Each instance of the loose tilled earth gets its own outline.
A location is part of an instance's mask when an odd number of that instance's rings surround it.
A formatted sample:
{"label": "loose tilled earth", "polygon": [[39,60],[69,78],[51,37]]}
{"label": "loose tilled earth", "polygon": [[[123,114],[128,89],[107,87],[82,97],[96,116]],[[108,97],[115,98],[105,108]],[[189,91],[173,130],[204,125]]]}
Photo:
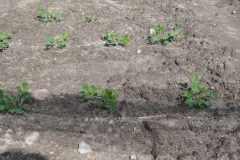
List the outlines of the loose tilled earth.
{"label": "loose tilled earth", "polygon": [[[31,84],[31,91],[44,88],[50,91],[51,95],[48,100],[42,102],[32,101],[23,107],[27,110],[23,116],[0,114],[0,160],[7,160],[93,160],[127,160],[132,155],[136,155],[138,160],[240,160],[240,154],[240,0],[234,0],[91,0],[0,0],[0,27],[6,29],[12,38],[9,48],[0,53],[0,87],[9,92],[13,92],[16,85],[26,80]],[[219,97],[212,108],[204,110],[196,109],[190,109],[177,100],[183,85],[188,82],[188,76],[192,73],[196,73],[200,76],[204,83],[218,91]],[[118,92],[119,96],[116,112],[112,113],[105,110],[101,110],[80,98],[79,94],[83,83],[112,88]],[[163,24],[170,29],[179,25],[183,30],[184,34],[175,41],[166,46],[159,45],[150,45],[148,41],[149,29],[157,23]],[[101,39],[104,32],[109,29],[132,36],[133,42],[125,47],[120,46],[106,47]],[[70,32],[70,39],[65,49],[44,50],[43,39],[49,35],[55,35],[64,31]],[[52,8],[65,12],[62,22],[44,23],[36,20],[36,7]],[[78,153],[78,145],[82,140],[91,146],[92,152],[85,154]],[[86,11],[90,11],[99,19],[95,22],[87,23],[85,19]],[[36,135],[34,143],[29,144],[24,141],[31,134]]]}

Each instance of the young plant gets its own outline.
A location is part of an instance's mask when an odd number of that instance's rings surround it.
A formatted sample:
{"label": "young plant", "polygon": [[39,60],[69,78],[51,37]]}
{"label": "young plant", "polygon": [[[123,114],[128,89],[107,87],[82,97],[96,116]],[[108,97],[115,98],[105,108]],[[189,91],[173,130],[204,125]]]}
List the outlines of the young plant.
{"label": "young plant", "polygon": [[2,51],[7,48],[8,48],[9,40],[10,42],[10,36],[7,34],[8,33],[2,30],[0,30],[0,51]]}
{"label": "young plant", "polygon": [[104,35],[102,39],[105,41],[106,41],[106,45],[110,46],[111,45],[127,45],[131,42],[131,38],[127,35],[125,35],[118,33],[114,32],[110,30],[111,31],[107,31]]}
{"label": "young plant", "polygon": [[155,27],[150,29],[150,41],[152,44],[156,44],[160,42],[161,41],[161,37],[160,34],[164,32],[164,27],[162,25],[158,24],[157,24]]}
{"label": "young plant", "polygon": [[66,46],[69,36],[68,32],[63,32],[63,33],[58,35],[54,37],[53,36],[49,36],[45,38],[44,42],[46,49],[50,49],[55,47],[56,48],[61,48],[59,49],[66,47]]}
{"label": "young plant", "polygon": [[114,111],[116,106],[117,100],[117,93],[114,91],[110,89],[104,89],[98,88],[94,86],[91,87],[85,84],[83,84],[82,87],[82,91],[81,95],[84,99],[88,100],[92,100],[97,102],[97,103],[100,108],[104,108],[108,109],[112,112]]}
{"label": "young plant", "polygon": [[85,18],[88,23],[92,22],[97,21],[97,17],[92,14],[89,12],[88,11],[85,17]]}
{"label": "young plant", "polygon": [[17,95],[15,96],[11,96],[4,94],[4,93],[0,88],[0,111],[6,111],[13,114],[22,114],[24,112],[23,108],[23,104],[27,102],[31,97],[31,93],[30,93],[27,91],[29,87],[29,86],[28,82],[23,82],[22,84],[16,87],[17,93]]}
{"label": "young plant", "polygon": [[58,22],[62,20],[63,12],[61,12],[53,10],[45,9],[41,7],[37,8],[36,11],[37,17],[40,21],[45,22],[51,22],[55,21]]}
{"label": "young plant", "polygon": [[166,45],[173,41],[177,36],[181,34],[181,32],[182,32],[180,28],[173,28],[169,33],[165,33],[162,37],[162,44],[165,45]]}
{"label": "young plant", "polygon": [[159,24],[158,23],[155,27],[150,29],[150,37],[149,37],[151,44],[163,43],[161,44],[166,45],[171,42],[178,36],[182,33],[182,30],[179,28],[178,27],[174,28],[169,32],[165,32],[165,30],[163,26]]}
{"label": "young plant", "polygon": [[135,18],[136,14],[135,9],[134,9],[130,7],[130,9],[129,7],[127,13],[126,18],[128,19],[135,20]]}
{"label": "young plant", "polygon": [[184,99],[185,104],[186,104],[190,107],[208,108],[209,108],[212,106],[213,102],[217,97],[217,92],[213,90],[209,89],[203,85],[198,76],[193,74],[194,75],[191,75],[189,79],[190,83],[188,87],[188,88],[183,91],[182,96]]}

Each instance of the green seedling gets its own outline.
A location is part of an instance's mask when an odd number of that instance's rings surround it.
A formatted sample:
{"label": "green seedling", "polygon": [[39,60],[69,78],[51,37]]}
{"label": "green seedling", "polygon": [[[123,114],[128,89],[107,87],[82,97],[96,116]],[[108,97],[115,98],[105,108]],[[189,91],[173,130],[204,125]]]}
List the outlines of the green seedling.
{"label": "green seedling", "polygon": [[53,10],[45,9],[41,7],[40,7],[36,9],[37,17],[40,21],[45,22],[51,22],[55,21],[58,22],[62,20],[63,12]]}
{"label": "green seedling", "polygon": [[163,26],[159,24],[158,23],[155,27],[150,29],[150,37],[149,37],[151,44],[163,43],[161,44],[166,45],[173,41],[174,39],[182,33],[182,30],[179,28],[178,27],[174,28],[169,32],[165,32],[165,30]]}
{"label": "green seedling", "polygon": [[135,20],[136,12],[135,14],[135,9],[134,9],[130,7],[130,9],[129,7],[127,13],[126,18],[128,19]]}
{"label": "green seedling", "polygon": [[69,36],[68,32],[63,32],[63,33],[58,35],[54,37],[53,36],[49,36],[45,38],[44,42],[46,49],[57,48],[61,48],[59,49],[66,47]]}
{"label": "green seedling", "polygon": [[161,41],[161,37],[160,34],[164,32],[164,27],[162,25],[158,24],[157,24],[155,27],[150,29],[150,41],[152,44],[156,44],[160,42]]}
{"label": "green seedling", "polygon": [[107,31],[104,35],[102,39],[107,42],[106,43],[107,46],[112,45],[127,45],[131,42],[131,38],[127,35],[125,35],[111,31]]}
{"label": "green seedling", "polygon": [[87,100],[92,100],[97,102],[97,104],[100,108],[104,108],[108,109],[112,112],[114,111],[116,106],[117,100],[117,96],[116,92],[110,89],[104,89],[98,88],[94,86],[91,87],[85,84],[82,85],[82,90],[81,97],[82,97]]}
{"label": "green seedling", "polygon": [[6,111],[13,114],[22,114],[24,112],[23,105],[25,103],[30,99],[32,95],[27,90],[29,89],[29,85],[28,82],[23,82],[22,84],[16,87],[17,93],[17,95],[15,96],[11,96],[4,94],[3,90],[0,89],[0,111]]}
{"label": "green seedling", "polygon": [[188,87],[188,88],[183,91],[182,96],[184,99],[185,104],[192,108],[193,107],[205,108],[209,108],[212,106],[213,102],[217,97],[217,92],[213,90],[209,89],[203,85],[198,76],[193,74],[194,75],[191,75],[189,79],[190,83]]}
{"label": "green seedling", "polygon": [[2,51],[7,48],[8,48],[10,39],[10,36],[7,34],[8,33],[2,30],[0,30],[0,51]]}
{"label": "green seedling", "polygon": [[85,17],[85,18],[88,23],[92,22],[97,21],[97,17],[92,14],[89,12],[88,11]]}

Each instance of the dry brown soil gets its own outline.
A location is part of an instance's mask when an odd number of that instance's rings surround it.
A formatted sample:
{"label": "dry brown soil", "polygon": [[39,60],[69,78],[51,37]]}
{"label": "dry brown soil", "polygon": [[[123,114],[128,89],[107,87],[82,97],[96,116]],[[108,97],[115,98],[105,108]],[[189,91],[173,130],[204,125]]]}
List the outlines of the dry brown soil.
{"label": "dry brown soil", "polygon": [[[42,102],[31,102],[24,106],[26,113],[22,116],[0,114],[0,160],[127,160],[133,153],[140,160],[240,160],[240,0],[234,0],[71,0],[0,0],[0,28],[6,29],[12,38],[9,48],[0,53],[0,87],[9,92],[14,91],[15,86],[25,80],[31,83],[31,91],[38,89],[45,88],[51,92],[51,96],[49,100]],[[205,84],[219,91],[219,98],[211,109],[202,110],[198,109],[190,109],[179,102],[177,98],[181,92],[181,85],[188,82],[188,75],[194,72],[198,74]],[[112,113],[105,110],[101,110],[80,98],[79,94],[82,83],[113,88],[120,94],[116,112]],[[149,29],[158,22],[170,29],[175,26],[180,26],[185,33],[175,41],[166,46],[148,44]],[[120,46],[106,47],[101,39],[104,32],[109,29],[123,33],[129,34],[133,40],[129,46],[124,47]],[[43,40],[46,36],[58,34],[64,31],[70,32],[70,40],[65,49],[44,50]],[[44,23],[37,20],[35,10],[39,6],[61,10],[65,13],[62,22]],[[82,155],[77,151],[78,145],[83,140],[93,148],[91,153]],[[39,132],[39,137],[33,145],[26,145],[24,139],[33,132]],[[89,10],[99,19],[95,22],[87,23],[84,14]]]}

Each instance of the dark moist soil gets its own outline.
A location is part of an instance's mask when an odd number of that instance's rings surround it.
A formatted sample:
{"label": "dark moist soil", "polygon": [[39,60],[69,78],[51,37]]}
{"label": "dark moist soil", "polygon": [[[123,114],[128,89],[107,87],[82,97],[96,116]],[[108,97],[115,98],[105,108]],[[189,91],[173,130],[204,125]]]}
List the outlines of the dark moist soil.
{"label": "dark moist soil", "polygon": [[[240,0],[161,0],[98,0],[94,1],[76,0],[55,1],[51,0],[0,0],[0,27],[6,29],[12,38],[9,48],[0,53],[0,87],[9,92],[14,91],[16,85],[26,80],[31,84],[31,91],[44,88],[52,92],[49,100],[41,102],[32,101],[24,106],[26,113],[22,116],[0,114],[0,160],[21,160],[25,159],[44,160],[127,160],[132,155],[136,155],[139,160],[240,160]],[[179,102],[177,98],[181,92],[182,85],[187,84],[190,73],[197,73],[208,86],[218,91],[219,97],[211,109],[191,109]],[[79,94],[82,83],[112,88],[118,92],[119,98],[116,112],[112,113],[106,110],[100,110],[91,103],[80,98]],[[169,29],[179,25],[185,33],[167,46],[148,44],[149,29],[157,23],[163,24]],[[130,35],[134,41],[128,46],[124,47],[120,46],[106,47],[101,39],[103,33],[109,29]],[[65,49],[44,50],[43,39],[49,35],[55,35],[64,31],[70,32],[70,39]],[[60,10],[65,13],[62,22],[44,23],[37,20],[35,10],[39,6]],[[82,140],[91,145],[93,152],[82,155],[77,151],[78,145]],[[41,134],[33,145],[26,145],[24,139],[33,132]],[[87,23],[84,14],[89,11],[99,19],[95,22]]]}

